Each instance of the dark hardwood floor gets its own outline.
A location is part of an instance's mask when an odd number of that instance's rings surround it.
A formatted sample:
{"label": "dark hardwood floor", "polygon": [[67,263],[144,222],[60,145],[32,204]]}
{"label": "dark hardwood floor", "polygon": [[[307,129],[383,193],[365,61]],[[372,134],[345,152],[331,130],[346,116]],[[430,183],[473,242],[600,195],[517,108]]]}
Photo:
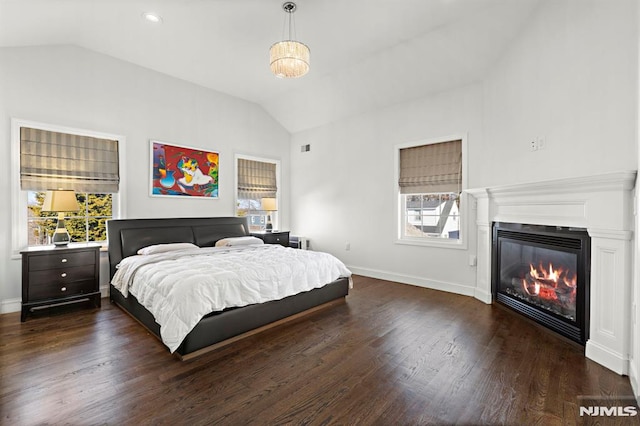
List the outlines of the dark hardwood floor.
{"label": "dark hardwood floor", "polygon": [[[181,424],[365,424],[395,425],[454,424],[570,425],[592,419],[578,417],[580,396],[602,397],[628,405],[633,393],[628,380],[583,357],[583,349],[501,308],[483,304],[473,298],[358,276],[346,303],[265,332],[183,363],[177,359],[128,315],[107,302],[100,309],[72,307],[63,312],[47,312],[20,324],[19,313],[0,315],[0,424],[15,425],[53,424]],[[638,418],[598,418],[599,424],[630,424]]]}

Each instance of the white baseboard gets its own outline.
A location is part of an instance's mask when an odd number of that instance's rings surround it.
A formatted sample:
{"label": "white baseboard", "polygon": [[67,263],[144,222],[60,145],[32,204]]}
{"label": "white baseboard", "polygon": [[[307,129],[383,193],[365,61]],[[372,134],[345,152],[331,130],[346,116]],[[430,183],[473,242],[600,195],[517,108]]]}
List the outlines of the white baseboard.
{"label": "white baseboard", "polygon": [[629,375],[629,360],[620,354],[613,352],[607,348],[590,339],[586,342],[585,349],[585,356],[590,359],[621,375]]}
{"label": "white baseboard", "polygon": [[0,302],[0,314],[19,312],[21,311],[21,304],[22,300],[21,298],[18,298],[14,299],[10,299],[4,300]]}
{"label": "white baseboard", "polygon": [[491,293],[489,293],[483,290],[476,288],[474,290],[474,297],[479,300],[486,304],[491,304],[492,302],[492,297]]}
{"label": "white baseboard", "polygon": [[364,276],[407,284],[437,290],[468,296],[475,296],[475,288],[470,286],[466,286],[459,284],[435,280],[425,279],[420,277],[402,274],[379,270],[348,265],[347,267],[355,274]]}
{"label": "white baseboard", "polygon": [[638,387],[638,372],[634,361],[630,359],[629,364],[629,378],[632,389],[637,402],[640,403],[640,390]]}

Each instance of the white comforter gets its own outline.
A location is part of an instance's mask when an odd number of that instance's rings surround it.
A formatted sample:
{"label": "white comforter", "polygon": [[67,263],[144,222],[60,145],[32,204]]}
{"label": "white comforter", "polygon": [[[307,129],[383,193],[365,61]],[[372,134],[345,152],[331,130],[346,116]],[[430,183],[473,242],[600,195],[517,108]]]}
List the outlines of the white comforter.
{"label": "white comforter", "polygon": [[277,245],[258,245],[254,246],[189,249],[150,255],[137,255],[122,259],[111,283],[126,296],[130,292],[152,313],[159,325],[162,339],[173,353],[186,336],[204,315],[231,307],[235,307],[275,300],[320,287],[341,277],[350,277],[351,273],[338,258],[326,253],[292,249]]}

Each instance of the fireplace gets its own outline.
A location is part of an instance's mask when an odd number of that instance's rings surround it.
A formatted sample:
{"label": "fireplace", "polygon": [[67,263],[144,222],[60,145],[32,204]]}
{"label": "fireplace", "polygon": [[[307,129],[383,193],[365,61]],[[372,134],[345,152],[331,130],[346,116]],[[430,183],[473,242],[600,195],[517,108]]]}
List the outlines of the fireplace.
{"label": "fireplace", "polygon": [[495,222],[493,226],[492,269],[492,291],[494,300],[580,344],[584,345],[588,338],[589,326],[590,238],[586,229],[555,226],[532,225]]}
{"label": "fireplace", "polygon": [[[595,175],[554,179],[525,183],[471,189],[464,191],[474,197],[470,206],[476,208],[476,231],[477,251],[476,286],[473,291],[474,297],[486,303],[496,303],[497,295],[494,290],[493,239],[494,224],[519,223],[551,226],[552,232],[562,226],[565,230],[586,230],[590,238],[584,241],[590,245],[589,258],[581,260],[589,273],[583,273],[588,293],[584,293],[585,356],[590,359],[620,374],[636,374],[630,370],[630,353],[639,354],[640,343],[631,337],[638,334],[638,327],[633,320],[636,304],[632,301],[634,226],[634,189],[636,178],[636,171],[621,171]],[[560,325],[576,326],[573,322],[548,314]],[[580,298],[580,271],[578,271],[577,297]],[[524,305],[531,307],[528,302],[511,298]],[[580,308],[576,307],[579,322]],[[518,228],[509,230],[519,232]]]}

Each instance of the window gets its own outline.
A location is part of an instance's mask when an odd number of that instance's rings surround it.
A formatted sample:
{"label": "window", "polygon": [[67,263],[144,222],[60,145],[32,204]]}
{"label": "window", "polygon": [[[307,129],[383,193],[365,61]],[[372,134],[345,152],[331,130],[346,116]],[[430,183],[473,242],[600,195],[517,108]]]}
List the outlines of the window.
{"label": "window", "polygon": [[403,194],[403,203],[405,207],[404,232],[403,237],[426,237],[458,239],[460,231],[459,208],[459,193],[430,193],[428,194]]}
{"label": "window", "polygon": [[[106,228],[106,220],[113,218],[113,194],[76,193],[76,198],[78,202],[79,210],[65,217],[65,226],[70,235],[71,242],[103,242],[107,241]],[[41,212],[45,192],[27,191],[27,233],[29,246],[46,245],[51,244],[52,235],[55,230],[57,221],[57,212]]]}
{"label": "window", "polygon": [[12,197],[14,206],[12,244],[14,256],[27,245],[41,245],[50,243],[50,238],[57,221],[57,213],[41,212],[45,191],[49,189],[71,189],[75,191],[80,210],[76,212],[66,213],[65,224],[73,242],[106,242],[106,221],[111,218],[119,218],[119,194],[120,176],[119,172],[120,152],[125,137],[16,119],[12,119]]}
{"label": "window", "polygon": [[400,242],[423,244],[437,242],[453,244],[459,244],[462,237],[461,207],[463,183],[463,164],[464,138],[455,138],[396,146],[398,206],[398,235]]}
{"label": "window", "polygon": [[236,156],[236,174],[237,178],[236,197],[236,215],[249,217],[249,227],[251,231],[262,231],[268,228],[270,222],[273,229],[278,229],[278,219],[277,212],[279,196],[278,184],[279,180],[279,161],[245,156]]}

